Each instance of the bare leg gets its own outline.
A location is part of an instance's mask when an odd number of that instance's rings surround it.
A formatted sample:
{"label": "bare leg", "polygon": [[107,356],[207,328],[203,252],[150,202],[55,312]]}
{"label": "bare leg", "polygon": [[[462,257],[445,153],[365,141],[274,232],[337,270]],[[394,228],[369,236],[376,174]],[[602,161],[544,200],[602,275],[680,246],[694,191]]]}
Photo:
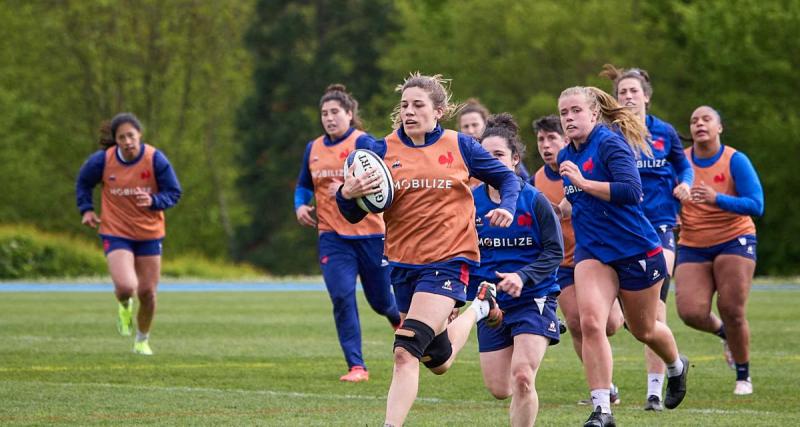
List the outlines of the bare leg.
{"label": "bare leg", "polygon": [[571,337],[573,348],[581,362],[582,360],[582,337],[580,325],[580,313],[578,309],[576,295],[575,286],[573,285],[562,289],[561,293],[558,298],[558,304],[565,317],[567,327]]}
{"label": "bare leg", "polygon": [[136,273],[138,277],[139,285],[137,293],[140,304],[137,316],[137,327],[139,331],[146,334],[150,331],[151,326],[156,307],[156,292],[158,283],[160,278],[161,262],[161,256],[141,256],[135,258]]}
{"label": "bare leg", "polygon": [[115,290],[115,295],[118,301],[122,303],[127,303],[128,299],[132,297],[136,291],[139,285],[137,275],[134,256],[132,252],[125,250],[115,250],[107,254],[107,262],[110,274]]}
{"label": "bare leg", "polygon": [[618,291],[618,279],[613,269],[593,259],[580,261],[575,268],[577,305],[580,311],[581,329],[583,338],[582,349],[582,358],[589,388],[593,389],[610,389],[612,373],[612,357],[610,344],[606,335],[606,325],[613,302]]}
{"label": "bare leg", "polygon": [[[666,366],[659,356],[652,351],[649,347],[645,346],[644,349],[647,373],[651,375],[661,375],[663,380],[663,376],[666,370]],[[675,252],[664,248],[663,252],[668,270],[668,272],[672,277],[675,258]],[[657,320],[665,324],[667,317],[666,305],[663,301],[659,301],[657,316]],[[659,393],[658,397],[661,397]]]}
{"label": "bare leg", "polygon": [[755,267],[755,261],[735,255],[720,255],[714,262],[714,276],[716,280],[718,293],[717,306],[725,326],[727,341],[735,362],[741,364],[749,361],[749,326],[746,316],[746,307]]}
{"label": "bare leg", "polygon": [[510,410],[511,425],[515,427],[534,426],[538,411],[538,397],[535,386],[536,375],[550,340],[542,336],[530,334],[522,334],[514,337],[514,350],[511,363],[512,386],[513,392]]}
{"label": "bare leg", "polygon": [[705,332],[714,333],[719,330],[723,322],[711,312],[711,303],[713,294],[716,290],[712,268],[712,263],[684,263],[677,266],[675,279],[676,303],[679,315],[686,325]]}
{"label": "bare leg", "polygon": [[511,346],[499,350],[488,352],[483,352],[479,353],[481,369],[485,386],[494,397],[499,400],[503,400],[512,395],[511,378],[511,371],[512,357],[515,347]]}
{"label": "bare leg", "polygon": [[635,291],[620,290],[620,296],[623,306],[626,320],[630,331],[638,340],[646,344],[665,362],[672,363],[678,359],[678,349],[671,331],[666,324],[656,321],[659,303],[661,304],[659,297],[660,284],[646,289]]}
{"label": "bare leg", "polygon": [[[417,396],[419,377],[419,360],[403,348],[399,347],[394,350],[394,367],[392,380],[388,394],[385,424],[393,426],[402,426]],[[412,298],[408,314],[405,318],[412,319],[425,323],[437,334],[445,330],[447,319],[455,304],[454,300],[445,296],[421,292],[417,292]]]}

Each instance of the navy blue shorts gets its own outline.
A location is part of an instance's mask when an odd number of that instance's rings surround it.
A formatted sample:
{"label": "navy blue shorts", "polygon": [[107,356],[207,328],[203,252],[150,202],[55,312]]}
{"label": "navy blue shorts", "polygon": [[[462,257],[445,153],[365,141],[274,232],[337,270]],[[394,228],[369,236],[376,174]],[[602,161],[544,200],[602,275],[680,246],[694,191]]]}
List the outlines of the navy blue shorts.
{"label": "navy blue shorts", "polygon": [[676,249],[674,232],[672,226],[664,224],[656,227],[654,227],[656,232],[660,239],[662,248],[668,250],[672,251],[674,253]]}
{"label": "navy blue shorts", "polygon": [[757,240],[755,235],[743,235],[729,241],[716,245],[704,248],[698,248],[678,245],[676,261],[678,265],[682,263],[694,263],[713,262],[716,257],[720,255],[736,255],[756,261],[756,252]]}
{"label": "navy blue shorts", "polygon": [[574,267],[559,266],[557,272],[557,276],[556,281],[562,290],[575,284],[574,276]]}
{"label": "navy blue shorts", "polygon": [[447,296],[456,301],[455,307],[460,307],[464,305],[466,300],[467,286],[469,282],[469,266],[462,261],[451,261],[428,266],[412,268],[395,265],[392,269],[391,280],[398,308],[401,313],[408,313],[413,295],[417,292],[424,292]]}
{"label": "navy blue shorts", "polygon": [[145,240],[133,240],[119,237],[109,236],[100,236],[102,241],[104,253],[107,255],[114,250],[126,250],[133,253],[136,256],[160,256],[162,253],[162,243],[163,239]]}
{"label": "navy blue shorts", "polygon": [[557,306],[557,298],[555,293],[541,298],[538,298],[528,304],[515,304],[512,308],[505,310],[502,324],[496,328],[492,328],[487,325],[485,319],[478,322],[477,329],[480,352],[488,352],[500,350],[513,345],[513,338],[518,335],[529,334],[544,336],[550,340],[550,345],[555,345],[560,341],[559,322],[556,312]]}
{"label": "navy blue shorts", "polygon": [[[658,283],[665,278],[668,273],[665,259],[663,255],[663,250],[660,246],[650,251],[639,255],[609,262],[604,264],[614,269],[618,276],[619,286],[621,290],[636,291],[646,289]],[[597,259],[588,252],[579,248],[576,248],[575,256],[576,264],[587,259]]]}

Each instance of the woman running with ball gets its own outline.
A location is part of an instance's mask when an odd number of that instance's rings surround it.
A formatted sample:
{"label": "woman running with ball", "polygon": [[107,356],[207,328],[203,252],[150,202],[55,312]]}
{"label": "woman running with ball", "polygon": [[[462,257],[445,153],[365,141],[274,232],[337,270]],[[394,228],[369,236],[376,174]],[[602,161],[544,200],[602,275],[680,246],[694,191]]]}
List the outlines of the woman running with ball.
{"label": "woman running with ball", "polygon": [[[402,326],[397,330],[394,345],[394,373],[388,394],[385,425],[398,426],[403,424],[417,396],[420,362],[437,374],[445,373],[468,337],[469,329],[458,326],[464,321],[470,326],[487,315],[494,301],[492,285],[487,285],[470,307],[448,326],[448,317],[453,309],[465,303],[470,266],[477,266],[480,260],[475,223],[475,209],[468,181],[472,175],[500,190],[501,200],[498,207],[488,212],[482,220],[496,227],[509,227],[513,221],[520,184],[513,172],[489,154],[472,137],[441,128],[440,122],[449,118],[456,108],[450,101],[451,96],[441,75],[429,76],[414,73],[397,87],[402,97],[393,117],[396,130],[375,145],[373,151],[383,158],[393,176],[395,192],[392,204],[384,213],[386,232],[385,253],[393,268],[391,276],[399,309],[404,319]],[[342,213],[351,222],[357,222],[367,215],[356,205],[355,198],[376,193],[375,184],[381,179],[379,175],[352,176],[355,167],[351,167],[337,195],[337,202]]]}

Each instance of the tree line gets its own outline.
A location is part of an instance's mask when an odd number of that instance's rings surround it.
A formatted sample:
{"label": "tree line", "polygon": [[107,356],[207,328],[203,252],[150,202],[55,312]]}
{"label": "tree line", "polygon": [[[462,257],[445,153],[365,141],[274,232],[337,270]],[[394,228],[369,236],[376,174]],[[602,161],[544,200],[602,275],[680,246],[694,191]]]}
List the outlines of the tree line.
{"label": "tree line", "polygon": [[0,196],[0,223],[29,223],[45,229],[85,235],[74,207],[74,178],[83,160],[95,149],[98,124],[119,111],[133,111],[145,122],[145,139],[163,150],[172,161],[185,188],[184,200],[168,214],[167,250],[250,262],[274,273],[316,273],[316,233],[297,225],[292,207],[293,190],[305,144],[321,133],[317,102],[327,84],[341,81],[356,94],[369,131],[380,138],[390,130],[389,114],[399,98],[392,89],[411,71],[442,74],[451,79],[456,100],[477,97],[494,112],[510,111],[524,128],[529,170],[540,166],[529,122],[542,115],[555,113],[558,94],[569,85],[593,85],[610,91],[611,84],[597,75],[604,63],[647,69],[653,79],[652,113],[672,123],[681,134],[688,135],[689,114],[697,105],[709,104],[723,113],[723,142],[745,152],[755,165],[765,190],[766,214],[758,220],[760,274],[799,274],[800,249],[789,237],[800,234],[800,221],[793,216],[800,204],[792,192],[798,182],[793,159],[800,159],[798,102],[800,58],[792,53],[800,36],[800,3],[793,1],[592,0],[567,4],[555,1],[436,0],[416,1],[319,0],[305,1],[269,0],[215,2],[210,0],[73,2],[31,2],[8,0],[0,10],[0,51],[6,59],[0,67],[0,143],[3,148],[1,171],[13,181]]}

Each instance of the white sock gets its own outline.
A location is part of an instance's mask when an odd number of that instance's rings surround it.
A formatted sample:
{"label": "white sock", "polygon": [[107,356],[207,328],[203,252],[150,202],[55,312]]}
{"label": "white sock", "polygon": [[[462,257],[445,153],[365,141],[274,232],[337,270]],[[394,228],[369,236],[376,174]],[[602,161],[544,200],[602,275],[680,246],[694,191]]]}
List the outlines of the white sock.
{"label": "white sock", "polygon": [[599,405],[602,413],[611,413],[610,402],[610,389],[592,389],[591,392],[592,406],[595,410]]}
{"label": "white sock", "polygon": [[140,342],[145,341],[149,339],[149,332],[147,333],[143,333],[137,329],[136,338],[135,337],[136,342]]}
{"label": "white sock", "polygon": [[679,356],[674,362],[667,364],[667,376],[672,377],[680,375],[683,371],[684,366],[682,361]]}
{"label": "white sock", "polygon": [[480,300],[476,298],[468,308],[473,310],[476,314],[476,323],[481,320],[487,317],[489,313],[490,307],[488,301]]}
{"label": "white sock", "polygon": [[658,373],[648,373],[647,377],[648,379],[648,386],[647,384],[648,392],[647,397],[654,396],[658,397],[660,401],[662,397],[662,390],[664,382],[664,374]]}

